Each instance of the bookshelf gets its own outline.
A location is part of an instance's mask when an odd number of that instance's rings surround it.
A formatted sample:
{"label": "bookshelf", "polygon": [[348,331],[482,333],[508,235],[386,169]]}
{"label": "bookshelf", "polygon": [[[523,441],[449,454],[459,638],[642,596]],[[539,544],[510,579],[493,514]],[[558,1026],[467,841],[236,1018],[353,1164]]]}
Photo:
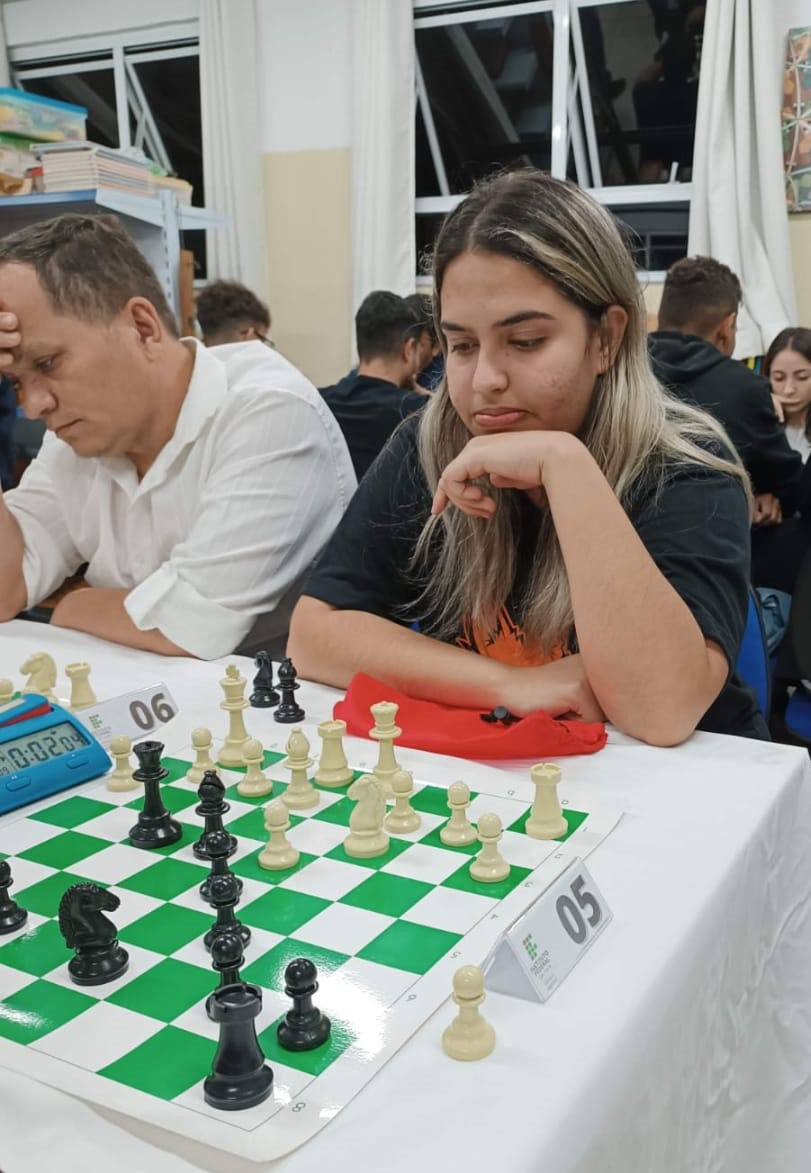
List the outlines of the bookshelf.
{"label": "bookshelf", "polygon": [[39,221],[68,212],[86,214],[115,213],[157,273],[171,305],[180,317],[180,231],[202,230],[220,227],[226,223],[225,217],[215,212],[195,207],[180,206],[174,193],[167,190],[151,196],[134,195],[111,188],[99,187],[69,192],[44,193],[21,196],[0,197],[0,237]]}

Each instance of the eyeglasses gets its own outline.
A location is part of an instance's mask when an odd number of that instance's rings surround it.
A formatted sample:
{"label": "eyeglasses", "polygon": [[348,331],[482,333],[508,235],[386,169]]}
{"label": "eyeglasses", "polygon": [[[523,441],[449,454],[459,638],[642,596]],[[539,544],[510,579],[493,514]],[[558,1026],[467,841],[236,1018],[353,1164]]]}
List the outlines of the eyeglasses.
{"label": "eyeglasses", "polygon": [[255,340],[259,341],[271,349],[276,349],[276,343],[268,336],[264,336],[255,331],[254,336]]}

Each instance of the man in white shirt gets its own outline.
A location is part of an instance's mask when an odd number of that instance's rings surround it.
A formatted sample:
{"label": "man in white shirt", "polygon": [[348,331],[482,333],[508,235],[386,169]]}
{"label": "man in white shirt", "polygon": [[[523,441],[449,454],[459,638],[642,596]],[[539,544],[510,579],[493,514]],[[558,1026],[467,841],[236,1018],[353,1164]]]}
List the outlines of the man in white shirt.
{"label": "man in white shirt", "polygon": [[0,241],[0,368],[15,380],[26,415],[45,420],[48,430],[43,447],[16,489],[0,498],[0,621],[38,603],[85,562],[88,587],[68,594],[56,607],[51,622],[126,645],[159,653],[216,658],[232,652],[265,623],[281,647],[294,597],[349,501],[356,483],[346,446],[333,416],[309,381],[281,356],[258,341],[206,350],[193,339],[181,340],[157,278],[128,235],[110,218],[71,215],[35,225]]}

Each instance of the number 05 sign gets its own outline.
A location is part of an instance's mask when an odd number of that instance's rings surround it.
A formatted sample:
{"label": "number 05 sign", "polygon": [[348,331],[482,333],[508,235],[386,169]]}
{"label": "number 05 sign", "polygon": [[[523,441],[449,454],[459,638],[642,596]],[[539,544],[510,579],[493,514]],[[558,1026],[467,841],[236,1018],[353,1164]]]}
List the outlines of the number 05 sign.
{"label": "number 05 sign", "polygon": [[117,735],[129,736],[133,741],[149,739],[163,725],[170,721],[177,713],[178,707],[165,684],[159,683],[143,689],[122,695],[80,711],[76,714],[103,745],[108,749],[111,738]]}
{"label": "number 05 sign", "polygon": [[489,988],[517,996],[532,997],[545,1001],[569,973],[611,920],[611,913],[582,860],[576,858],[558,877],[523,915],[510,926],[485,962]]}

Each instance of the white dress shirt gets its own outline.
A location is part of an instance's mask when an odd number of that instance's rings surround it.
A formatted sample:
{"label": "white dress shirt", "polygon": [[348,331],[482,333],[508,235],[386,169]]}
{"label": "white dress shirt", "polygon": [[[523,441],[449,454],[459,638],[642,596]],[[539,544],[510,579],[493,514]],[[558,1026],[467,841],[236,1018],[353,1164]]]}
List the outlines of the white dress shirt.
{"label": "white dress shirt", "polygon": [[324,547],[345,510],[357,482],[339,426],[315,387],[288,360],[258,341],[206,349],[194,339],[183,340],[196,350],[193,374],[172,436],[141,481],[127,457],[83,458],[50,432],[17,489],[6,494],[6,503],[21,527],[25,542],[24,571],[29,607],[37,604],[87,561],[86,581],[93,587],[129,588],[125,608],[139,630],[156,629],[193,655],[213,660],[234,650],[260,615],[271,612]]}

